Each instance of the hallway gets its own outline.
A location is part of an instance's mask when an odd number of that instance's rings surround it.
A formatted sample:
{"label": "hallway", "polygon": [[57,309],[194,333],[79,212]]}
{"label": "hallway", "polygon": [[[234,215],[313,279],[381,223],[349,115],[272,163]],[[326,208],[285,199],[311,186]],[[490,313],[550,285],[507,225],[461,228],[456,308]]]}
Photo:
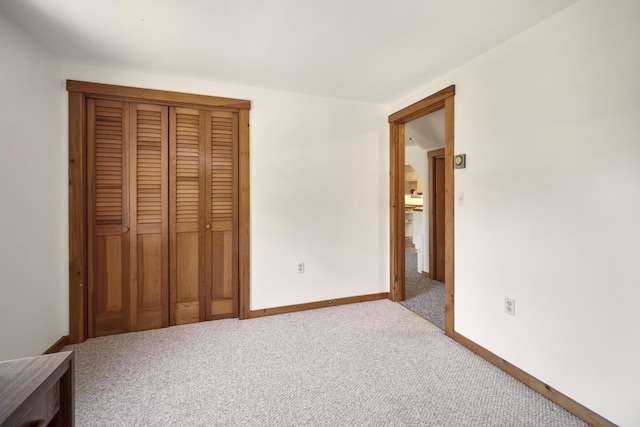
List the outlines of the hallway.
{"label": "hallway", "polygon": [[405,300],[401,302],[402,305],[444,330],[445,308],[445,299],[444,295],[445,289],[443,282],[438,281],[426,278],[417,272],[417,253],[405,251],[405,290],[406,296]]}

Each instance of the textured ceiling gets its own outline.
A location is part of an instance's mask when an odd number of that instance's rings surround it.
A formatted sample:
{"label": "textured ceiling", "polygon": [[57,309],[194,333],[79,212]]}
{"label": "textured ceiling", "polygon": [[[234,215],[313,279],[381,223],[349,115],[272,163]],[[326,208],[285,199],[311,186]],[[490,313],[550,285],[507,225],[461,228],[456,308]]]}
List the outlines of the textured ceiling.
{"label": "textured ceiling", "polygon": [[561,10],[577,0],[222,0],[1,0],[0,10],[65,61],[81,64],[149,72],[266,88],[387,104],[426,84]]}

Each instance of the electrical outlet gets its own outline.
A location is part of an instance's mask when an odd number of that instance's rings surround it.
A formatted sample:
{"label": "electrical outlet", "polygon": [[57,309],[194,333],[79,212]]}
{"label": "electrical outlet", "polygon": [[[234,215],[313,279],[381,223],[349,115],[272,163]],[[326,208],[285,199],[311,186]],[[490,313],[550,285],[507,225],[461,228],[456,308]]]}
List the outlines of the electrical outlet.
{"label": "electrical outlet", "polygon": [[512,316],[515,316],[515,299],[509,298],[510,297],[505,297],[505,313]]}
{"label": "electrical outlet", "polygon": [[304,262],[301,261],[297,263],[297,273],[299,274],[304,273]]}

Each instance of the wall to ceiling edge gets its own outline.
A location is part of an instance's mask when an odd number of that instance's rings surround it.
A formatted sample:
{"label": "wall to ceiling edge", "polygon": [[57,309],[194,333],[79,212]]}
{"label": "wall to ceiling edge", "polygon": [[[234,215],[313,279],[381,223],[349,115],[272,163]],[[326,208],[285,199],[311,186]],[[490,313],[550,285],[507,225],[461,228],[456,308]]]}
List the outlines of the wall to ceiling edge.
{"label": "wall to ceiling edge", "polygon": [[[640,321],[640,274],[635,264],[640,257],[638,216],[640,212],[640,102],[640,56],[636,45],[640,37],[640,2],[620,0],[605,2],[583,0],[465,65],[389,106],[392,113],[449,85],[455,83],[455,152],[467,154],[467,169],[455,171],[455,192],[465,192],[465,206],[455,206],[455,327],[458,332],[615,423],[622,425],[640,425],[640,410],[634,400],[640,380],[638,332]],[[504,297],[516,299],[515,318],[504,314]]]}

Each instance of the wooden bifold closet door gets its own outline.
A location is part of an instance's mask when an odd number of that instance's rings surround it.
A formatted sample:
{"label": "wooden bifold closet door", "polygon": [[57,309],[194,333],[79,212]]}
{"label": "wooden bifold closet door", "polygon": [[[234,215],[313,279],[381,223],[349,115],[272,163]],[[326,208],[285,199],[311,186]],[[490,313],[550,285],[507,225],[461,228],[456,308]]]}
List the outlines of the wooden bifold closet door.
{"label": "wooden bifold closet door", "polygon": [[171,312],[172,324],[180,324],[238,316],[237,266],[238,254],[237,231],[238,227],[237,172],[237,113],[198,110],[183,108],[171,108],[170,210],[171,246]]}
{"label": "wooden bifold closet door", "polygon": [[238,248],[237,235],[237,113],[198,110],[106,100],[87,99],[88,265],[88,332],[90,337],[150,329],[213,319],[238,316],[237,265]]}

